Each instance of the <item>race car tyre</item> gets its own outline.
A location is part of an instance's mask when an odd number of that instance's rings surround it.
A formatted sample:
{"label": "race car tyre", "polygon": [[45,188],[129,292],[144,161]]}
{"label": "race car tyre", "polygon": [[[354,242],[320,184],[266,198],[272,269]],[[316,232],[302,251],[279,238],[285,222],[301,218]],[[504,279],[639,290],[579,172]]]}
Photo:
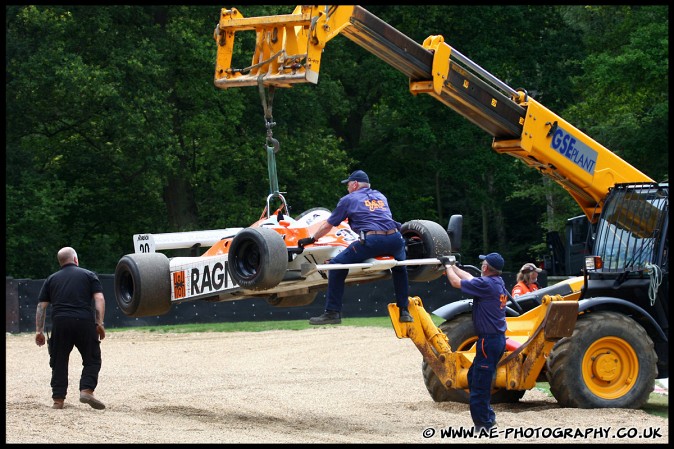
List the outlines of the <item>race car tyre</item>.
{"label": "race car tyre", "polygon": [[[441,324],[439,328],[448,337],[448,341],[452,351],[467,351],[477,341],[477,336],[472,321],[472,316],[469,314],[461,314]],[[422,371],[426,388],[435,402],[450,402],[469,403],[469,389],[449,389],[445,387],[427,362],[423,360],[422,365]],[[523,396],[526,391],[518,390],[492,389],[491,404],[500,403],[517,403]]]}
{"label": "race car tyre", "polygon": [[281,282],[287,270],[288,264],[288,252],[283,238],[275,230],[263,227],[250,227],[244,229],[237,234],[232,241],[228,256],[229,269],[234,282],[246,289],[258,291],[273,288]]}
{"label": "race car tyre", "polygon": [[643,327],[633,319],[618,312],[601,311],[579,315],[572,336],[562,339],[555,344],[546,362],[548,379],[551,391],[561,407],[584,408],[620,408],[637,409],[645,405],[654,388],[657,371],[657,359],[653,342]]}
{"label": "race car tyre", "polygon": [[115,298],[119,307],[125,315],[132,317],[154,316],[166,314],[171,306],[171,293],[169,260],[163,253],[145,253],[143,254],[129,254],[122,257],[116,267],[114,281]]}
{"label": "race car tyre", "polygon": [[275,307],[294,307],[305,306],[311,304],[317,296],[318,292],[316,291],[304,294],[282,297],[277,296],[279,295],[273,295],[267,299],[267,303]]}
{"label": "race car tyre", "polygon": [[[451,245],[449,237],[446,231],[442,226],[435,222],[427,220],[413,220],[403,224],[401,230],[406,245],[407,259],[435,258],[441,256],[451,254]],[[444,272],[439,265],[421,265],[407,267],[409,281],[423,282],[432,281],[444,275]]]}

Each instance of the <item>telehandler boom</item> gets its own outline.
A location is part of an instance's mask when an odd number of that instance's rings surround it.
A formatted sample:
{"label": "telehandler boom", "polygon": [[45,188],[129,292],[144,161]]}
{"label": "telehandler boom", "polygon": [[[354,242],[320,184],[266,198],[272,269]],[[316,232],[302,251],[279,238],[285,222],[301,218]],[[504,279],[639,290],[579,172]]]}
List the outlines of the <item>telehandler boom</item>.
{"label": "telehandler boom", "polygon": [[[428,94],[493,136],[492,150],[513,156],[561,185],[575,200],[594,227],[593,255],[587,258],[584,274],[510,301],[507,309],[508,343],[494,383],[492,402],[515,402],[538,381],[549,381],[552,393],[562,406],[586,408],[612,407],[637,409],[645,404],[657,378],[668,377],[668,182],[659,184],[529,96],[525,90],[510,87],[447,44],[442,35],[431,35],[420,45],[358,5],[300,5],[291,14],[245,18],[236,8],[222,9],[214,34],[217,50],[214,83],[220,89],[248,86],[289,87],[298,83],[317,83],[325,45],[335,36],[343,35],[407,76],[411,94]],[[414,323],[398,323],[395,303],[388,306],[397,337],[411,339],[423,356],[422,370],[428,391],[435,401],[468,401],[467,370],[472,362],[476,337],[470,317],[472,300],[455,301],[433,312],[447,321],[437,327],[418,297],[409,301]],[[254,31],[256,35],[254,53],[249,67],[232,67],[236,32]],[[448,229],[454,254],[460,249],[460,216],[451,217]]]}

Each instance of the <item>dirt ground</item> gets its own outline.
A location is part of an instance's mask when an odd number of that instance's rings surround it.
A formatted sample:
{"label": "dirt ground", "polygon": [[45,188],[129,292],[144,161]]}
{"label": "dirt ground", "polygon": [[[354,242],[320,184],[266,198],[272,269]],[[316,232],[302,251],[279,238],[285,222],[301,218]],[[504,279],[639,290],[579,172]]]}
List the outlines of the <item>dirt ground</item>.
{"label": "dirt ground", "polygon": [[50,372],[46,347],[37,348],[32,334],[6,335],[6,443],[460,443],[668,443],[668,421],[639,410],[610,409],[592,410],[560,408],[554,399],[535,389],[527,392],[519,404],[495,404],[498,426],[492,437],[447,436],[446,431],[466,432],[473,428],[467,404],[435,403],[426,390],[421,372],[421,355],[409,339],[398,340],[392,329],[352,327],[341,325],[295,331],[171,334],[132,331],[109,332],[102,344],[103,363],[96,395],[108,407],[100,412],[78,402],[78,384],[81,359],[76,349],[71,356],[69,393],[64,410],[51,410]]}

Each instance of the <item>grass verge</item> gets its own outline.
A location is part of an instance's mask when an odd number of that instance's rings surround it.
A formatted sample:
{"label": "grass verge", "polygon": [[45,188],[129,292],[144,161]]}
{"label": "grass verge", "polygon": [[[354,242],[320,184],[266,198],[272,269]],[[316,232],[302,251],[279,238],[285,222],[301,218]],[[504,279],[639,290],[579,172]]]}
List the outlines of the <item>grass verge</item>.
{"label": "grass verge", "polygon": [[[282,320],[280,321],[242,322],[236,322],[170,325],[156,326],[143,326],[120,328],[106,329],[106,332],[133,331],[141,331],[161,333],[217,332],[256,332],[274,330],[301,330],[316,327],[309,324],[307,320]],[[391,328],[391,324],[390,317],[380,317],[343,318],[341,326],[376,327]],[[437,326],[443,321],[440,317],[431,316]]]}
{"label": "grass verge", "polygon": [[[666,418],[668,418],[668,395],[665,395],[657,393],[651,393],[647,402],[642,408],[642,410],[651,415]],[[535,388],[536,389],[543,392],[549,396],[554,397],[550,390],[548,382],[537,382]]]}

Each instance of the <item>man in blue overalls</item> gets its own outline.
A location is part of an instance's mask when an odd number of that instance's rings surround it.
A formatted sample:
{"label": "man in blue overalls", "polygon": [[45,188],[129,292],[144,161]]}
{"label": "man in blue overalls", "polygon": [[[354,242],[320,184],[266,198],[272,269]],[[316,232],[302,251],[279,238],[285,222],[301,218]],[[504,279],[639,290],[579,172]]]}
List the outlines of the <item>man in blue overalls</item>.
{"label": "man in blue overalls", "polygon": [[[353,242],[329,262],[335,264],[358,263],[377,256],[388,255],[399,261],[406,260],[405,244],[403,236],[400,232],[401,224],[393,219],[386,197],[379,191],[371,189],[368,175],[363,170],[356,170],[341,184],[347,184],[348,194],[341,198],[331,215],[321,225],[312,237],[302,239],[297,243],[301,246],[312,244],[346,219],[353,231],[365,238]],[[310,325],[341,324],[342,301],[348,269],[342,270],[330,270],[328,274],[328,286],[326,298],[325,312],[321,316],[309,318]],[[397,305],[400,310],[399,322],[414,322],[408,310],[408,275],[406,266],[396,266],[391,269]]]}
{"label": "man in blue overalls", "polygon": [[478,337],[476,344],[476,353],[468,374],[468,379],[470,390],[470,413],[476,429],[489,429],[496,424],[495,414],[490,404],[491,394],[491,388],[497,365],[505,350],[505,333],[506,329],[505,310],[507,298],[507,291],[501,275],[504,264],[504,260],[500,254],[494,252],[487,255],[480,255],[481,262],[481,277],[475,277],[454,265],[446,264],[446,271],[449,282],[453,287],[461,289],[462,293],[473,297],[472,312],[473,324]]}

